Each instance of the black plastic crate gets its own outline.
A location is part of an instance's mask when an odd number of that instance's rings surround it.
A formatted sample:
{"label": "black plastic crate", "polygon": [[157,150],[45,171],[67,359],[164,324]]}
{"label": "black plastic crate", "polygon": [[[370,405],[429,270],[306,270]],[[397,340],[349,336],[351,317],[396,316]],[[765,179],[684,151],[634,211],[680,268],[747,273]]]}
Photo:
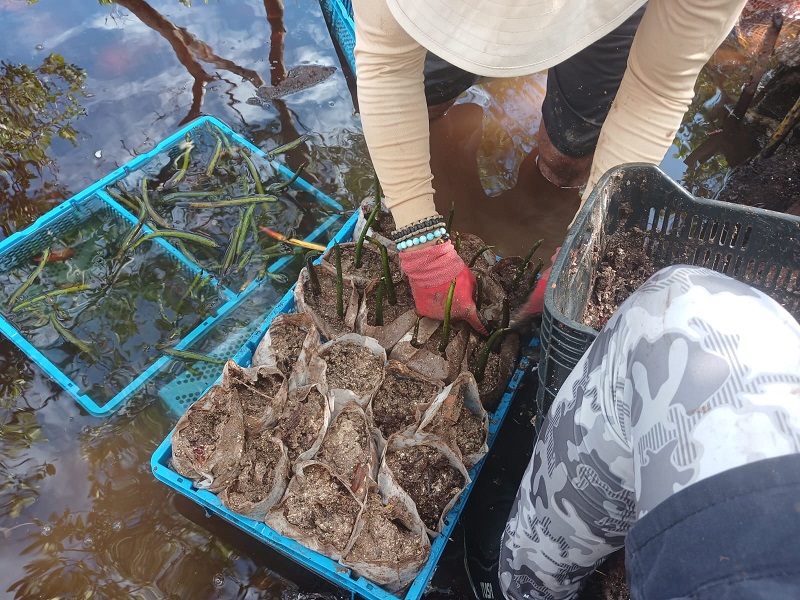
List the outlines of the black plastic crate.
{"label": "black plastic crate", "polygon": [[679,264],[698,265],[724,273],[763,291],[782,305],[797,319],[800,315],[800,218],[755,208],[710,200],[695,198],[655,166],[647,164],[629,164],[611,170],[601,179],[580,211],[553,267],[546,292],[541,332],[541,356],[538,370],[540,386],[536,395],[540,418],[546,413],[564,381],[599,333],[581,321],[593,284],[598,264],[603,258],[608,240],[617,232],[639,230],[644,251],[658,268]]}

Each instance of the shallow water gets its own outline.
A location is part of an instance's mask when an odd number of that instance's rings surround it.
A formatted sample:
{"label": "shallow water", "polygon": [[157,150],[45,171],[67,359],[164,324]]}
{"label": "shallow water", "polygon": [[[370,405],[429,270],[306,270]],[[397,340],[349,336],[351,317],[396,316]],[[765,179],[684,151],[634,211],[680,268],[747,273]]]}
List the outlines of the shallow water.
{"label": "shallow water", "polygon": [[[305,177],[349,209],[371,188],[371,171],[348,83],[315,0],[298,0],[283,7],[279,0],[195,3],[189,8],[177,0],[123,0],[111,5],[91,0],[0,0],[0,59],[36,70],[49,85],[46,98],[31,90],[27,105],[20,99],[19,124],[32,132],[15,156],[2,155],[0,165],[16,173],[15,182],[0,178],[0,240],[30,224],[36,217],[154,145],[200,114],[215,115],[266,151],[308,132],[311,142],[285,155],[290,168],[309,162]],[[74,400],[4,337],[0,339],[0,563],[0,592],[15,598],[87,597],[118,598],[300,598],[299,592],[334,592],[327,584],[158,483],[150,473],[149,458],[193,396],[191,380],[170,396],[162,391],[172,377],[157,379],[116,414],[103,420],[87,415]],[[559,244],[578,204],[577,191],[555,189],[539,176],[532,147],[543,80],[533,77],[509,82],[490,82],[473,90],[433,126],[432,152],[438,208],[445,214],[455,202],[455,226],[481,235],[502,254],[522,253],[537,239],[546,238],[539,255],[546,259]],[[692,184],[680,157],[711,132],[727,96],[709,82],[664,165],[670,174],[712,194],[728,167],[719,164]],[[338,71],[318,85],[264,104],[248,103],[260,86],[275,84],[278,74],[306,64],[336,65]],[[239,331],[261,317],[289,286],[275,283],[254,294],[224,321],[223,330]],[[466,597],[456,581],[459,562],[450,555],[436,576],[436,586],[445,596]],[[213,333],[192,349],[209,353],[237,347],[223,333]],[[44,62],[52,52],[63,57],[65,66]],[[66,68],[70,63],[86,71],[85,80]]]}

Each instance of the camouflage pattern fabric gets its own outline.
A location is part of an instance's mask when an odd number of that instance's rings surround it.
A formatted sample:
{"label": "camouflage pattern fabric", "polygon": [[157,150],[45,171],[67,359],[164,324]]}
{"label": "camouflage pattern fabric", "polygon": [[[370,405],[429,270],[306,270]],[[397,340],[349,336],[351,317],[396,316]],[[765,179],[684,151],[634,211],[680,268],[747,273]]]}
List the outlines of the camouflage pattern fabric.
{"label": "camouflage pattern fabric", "polygon": [[623,546],[626,535],[634,522],[672,494],[713,475],[758,460],[800,452],[800,327],[788,312],[763,293],[726,276],[700,267],[673,266],[656,273],[619,308],[563,385],[546,418],[512,508],[501,543],[499,578],[506,599],[574,599],[583,581],[607,555]]}

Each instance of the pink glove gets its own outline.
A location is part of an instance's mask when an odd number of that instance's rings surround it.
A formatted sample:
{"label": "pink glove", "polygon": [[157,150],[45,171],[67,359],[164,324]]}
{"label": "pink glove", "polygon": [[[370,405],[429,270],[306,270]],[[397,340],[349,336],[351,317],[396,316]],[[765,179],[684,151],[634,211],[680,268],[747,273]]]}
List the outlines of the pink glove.
{"label": "pink glove", "polygon": [[525,303],[516,312],[512,319],[511,324],[512,328],[518,328],[527,324],[533,316],[543,312],[544,304],[544,296],[546,291],[551,270],[561,248],[559,246],[551,258],[551,266],[541,272],[539,279],[534,289]]}
{"label": "pink glove", "polygon": [[451,282],[455,278],[456,284],[451,311],[451,320],[464,320],[480,333],[486,335],[486,330],[477,313],[475,303],[476,281],[474,276],[456,251],[449,240],[441,244],[436,244],[419,249],[410,249],[399,253],[402,269],[409,279],[417,311],[420,315],[442,321],[444,317],[446,300]]}

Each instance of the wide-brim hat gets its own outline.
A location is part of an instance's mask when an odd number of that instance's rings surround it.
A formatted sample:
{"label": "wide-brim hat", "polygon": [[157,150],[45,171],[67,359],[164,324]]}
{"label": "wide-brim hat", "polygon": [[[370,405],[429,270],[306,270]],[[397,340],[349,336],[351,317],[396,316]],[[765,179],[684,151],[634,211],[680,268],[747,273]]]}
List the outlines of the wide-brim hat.
{"label": "wide-brim hat", "polygon": [[475,74],[492,77],[510,77],[545,70],[568,58],[615,29],[644,4],[647,0],[386,0],[393,15],[406,32],[425,48],[458,67]]}

